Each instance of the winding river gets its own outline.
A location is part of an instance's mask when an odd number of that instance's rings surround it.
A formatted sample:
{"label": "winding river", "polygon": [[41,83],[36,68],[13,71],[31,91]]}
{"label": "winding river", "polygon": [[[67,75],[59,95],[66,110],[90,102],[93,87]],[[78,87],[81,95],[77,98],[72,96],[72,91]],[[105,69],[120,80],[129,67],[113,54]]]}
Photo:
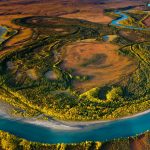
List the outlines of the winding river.
{"label": "winding river", "polygon": [[128,26],[121,24],[121,21],[126,20],[128,19],[128,15],[127,15],[124,13],[118,10],[116,10],[115,13],[116,14],[120,16],[120,17],[115,20],[112,21],[110,25],[117,26],[115,27],[120,27],[130,29],[137,30],[141,30],[150,31],[150,28],[145,28],[132,26]]}
{"label": "winding river", "polygon": [[[6,117],[3,115],[0,116],[0,130],[6,131],[15,135],[26,139],[32,141],[47,143],[70,143],[86,141],[102,141],[111,140],[117,138],[132,136],[135,136],[136,134],[140,134],[150,129],[150,111],[141,114],[130,118],[126,118],[112,121],[95,123],[96,124],[81,125],[81,124],[77,122],[74,126],[70,128],[71,127],[67,124],[66,126],[68,126],[69,130],[64,129],[64,128],[60,126],[64,126],[66,124],[58,123],[56,124],[61,127],[60,128],[56,128],[47,127],[44,125],[39,125],[33,122],[32,123],[32,124],[21,119],[16,120]],[[127,19],[129,17],[127,15],[119,11],[116,11],[116,14],[119,14],[120,16],[121,17],[116,20],[112,21],[111,25],[119,26],[131,29],[141,30],[145,30],[145,28],[139,28],[131,26],[125,26],[121,24],[120,25],[120,21]]]}
{"label": "winding river", "polygon": [[140,134],[150,129],[150,122],[149,124],[150,118],[150,112],[134,117],[103,123],[96,124],[95,126],[91,125],[87,126],[89,127],[81,128],[76,130],[72,129],[68,130],[48,128],[43,126],[36,125],[17,120],[7,119],[9,118],[0,117],[0,129],[6,131],[7,131],[13,134],[26,139],[32,141],[54,144],[55,143],[70,143],[86,141],[102,141],[111,140],[117,138],[132,136],[135,136],[136,134]]}

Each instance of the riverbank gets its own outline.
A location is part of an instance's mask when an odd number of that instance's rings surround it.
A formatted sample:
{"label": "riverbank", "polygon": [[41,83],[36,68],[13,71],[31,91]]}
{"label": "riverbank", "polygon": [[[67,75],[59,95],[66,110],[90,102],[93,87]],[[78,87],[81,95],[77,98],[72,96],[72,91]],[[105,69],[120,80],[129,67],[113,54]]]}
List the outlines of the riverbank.
{"label": "riverbank", "polygon": [[12,118],[11,113],[12,108],[14,107],[9,104],[5,102],[0,100],[0,107],[1,105],[0,110],[0,116],[8,117]]}
{"label": "riverbank", "polygon": [[138,30],[149,31],[150,29],[150,28],[137,27],[135,26],[129,25],[125,25],[121,22],[128,20],[129,18],[129,16],[125,13],[118,10],[114,12],[115,14],[121,16],[119,17],[115,20],[113,20],[110,24],[110,25],[118,27],[126,28],[127,29]]}
{"label": "riverbank", "polygon": [[10,105],[4,102],[0,102],[0,104],[2,107],[0,109],[0,118],[7,118],[11,120],[15,120],[39,126],[44,127],[51,129],[62,130],[79,130],[94,127],[103,126],[105,124],[121,120],[130,119],[140,116],[150,113],[150,109],[147,110],[143,112],[138,113],[134,115],[126,116],[128,117],[123,117],[118,119],[110,120],[106,120],[88,121],[63,121],[55,119],[49,117],[48,120],[43,120],[35,118],[27,118],[19,117],[19,118],[11,116],[11,115],[10,111],[11,107]]}
{"label": "riverbank", "polygon": [[150,109],[146,110],[147,111],[137,113],[137,114],[124,117],[112,120],[105,120],[87,121],[66,121],[55,119],[48,117],[47,116],[48,120],[40,119],[44,117],[41,117],[46,115],[42,114],[39,116],[31,118],[15,117],[17,116],[12,115],[13,106],[3,101],[0,101],[0,118],[7,118],[11,120],[15,120],[20,121],[24,123],[28,123],[30,124],[39,126],[44,127],[51,129],[60,130],[79,130],[85,129],[91,127],[89,128],[93,127],[92,128],[105,125],[105,124],[121,120],[130,119],[150,113]]}
{"label": "riverbank", "polygon": [[[150,114],[148,109],[147,111],[140,113],[133,117],[133,116],[128,118],[110,121],[104,123],[100,123],[100,121],[95,121],[99,123],[91,125],[92,122],[86,122],[86,125],[83,125],[83,122],[76,122],[79,124],[74,124],[75,122],[70,122],[70,125],[62,123],[61,121],[53,120],[52,118],[51,123],[50,123],[46,121],[39,121],[23,119],[22,118],[18,119],[12,119],[4,117],[0,117],[0,130],[6,131],[15,135],[19,137],[24,138],[30,141],[46,143],[52,144],[63,143],[79,143],[85,141],[100,141],[104,142],[110,140],[121,138],[124,138],[141,134],[150,129],[150,124],[146,123],[150,118]],[[71,123],[73,123],[73,127],[72,125],[71,127]]]}
{"label": "riverbank", "polygon": [[62,121],[58,120],[50,119],[47,121],[33,120],[35,119],[31,120],[26,119],[22,121],[24,122],[28,122],[27,123],[39,125],[45,127],[51,128],[59,130],[79,130],[90,127],[94,127],[101,126],[107,123],[118,121],[120,120],[131,119],[135,117],[142,116],[142,115],[150,113],[150,109],[145,111],[134,115],[121,118],[113,120],[106,120],[90,121]]}

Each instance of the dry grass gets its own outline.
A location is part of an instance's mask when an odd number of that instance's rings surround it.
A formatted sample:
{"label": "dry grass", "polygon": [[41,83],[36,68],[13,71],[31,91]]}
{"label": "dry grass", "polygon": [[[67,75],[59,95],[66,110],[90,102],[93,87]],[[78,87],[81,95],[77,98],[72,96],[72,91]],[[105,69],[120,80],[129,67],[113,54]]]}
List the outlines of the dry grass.
{"label": "dry grass", "polygon": [[[108,43],[102,42],[101,43],[94,41],[90,42],[84,41],[80,41],[82,42],[71,43],[73,44],[68,45],[63,48],[66,53],[64,60],[63,67],[66,69],[73,69],[75,70],[75,74],[80,75],[92,76],[91,77],[91,79],[87,81],[74,83],[75,88],[84,91],[88,90],[94,87],[103,85],[108,83],[117,81],[121,76],[127,75],[135,70],[135,63],[131,60],[129,58],[118,55],[116,51],[119,47],[116,45]],[[94,56],[100,56],[95,59]]]}
{"label": "dry grass", "polygon": [[[106,24],[110,23],[112,20],[112,18],[105,15],[104,13],[104,9],[112,8],[116,8],[125,7],[131,5],[137,5],[137,3],[132,1],[126,0],[128,1],[121,1],[119,2],[109,0],[111,1],[109,3],[109,1],[105,3],[105,2],[102,4],[97,3],[101,1],[98,1],[94,3],[95,2],[88,4],[89,3],[85,4],[82,4],[78,3],[78,4],[76,3],[75,7],[79,10],[73,13],[68,14],[70,13],[68,13],[64,15],[62,15],[62,17],[69,18],[75,18],[87,20],[93,22],[99,23]],[[140,2],[139,3],[140,5]]]}
{"label": "dry grass", "polygon": [[[109,8],[114,8],[130,6],[137,5],[137,2],[128,0],[126,1],[115,1],[107,0],[109,1],[102,4],[99,3],[99,0],[90,1],[72,0],[40,0],[35,1],[31,0],[9,0],[5,1],[0,1],[0,25],[6,25],[21,31],[16,36],[6,43],[7,48],[0,52],[1,56],[9,51],[14,50],[22,45],[22,43],[30,38],[32,34],[32,30],[28,28],[22,27],[16,25],[11,22],[13,19],[18,18],[29,16],[61,16],[68,18],[77,18],[86,20],[94,22],[104,23],[105,24],[109,23],[112,19],[109,17],[104,15],[104,9]],[[91,42],[82,42],[80,43],[75,43],[66,47],[68,49],[72,48],[76,51],[71,51],[67,50],[67,55],[65,59],[65,67],[69,68],[73,67],[77,69],[77,73],[94,76],[90,81],[83,83],[77,83],[74,85],[78,88],[80,85],[81,88],[86,90],[86,85],[88,90],[91,87],[107,83],[118,79],[121,75],[126,74],[134,70],[132,62],[126,58],[117,55],[115,51],[118,47],[117,45],[108,44],[104,43]],[[79,63],[83,63],[83,60],[90,57],[95,54],[101,54],[101,53],[105,54],[107,57],[106,61],[98,66],[96,65],[92,67],[81,67]],[[84,50],[84,56],[80,49],[80,45]],[[78,53],[75,60],[73,53]],[[79,62],[76,61],[77,57],[81,59]],[[58,29],[58,32],[62,32],[60,29]],[[144,3],[139,1],[138,4]],[[73,59],[75,61],[69,61]]]}
{"label": "dry grass", "polygon": [[[112,21],[112,18],[109,17],[104,15],[103,11],[102,9],[98,9],[94,10],[93,9],[92,7],[87,7],[84,9],[82,9],[78,12],[73,13],[69,14],[63,15],[60,17],[69,18],[74,18],[81,19],[93,22],[100,23],[108,24],[109,23]],[[89,11],[90,10],[92,11]]]}
{"label": "dry grass", "polygon": [[12,23],[12,20],[18,18],[26,17],[28,15],[6,15],[8,16],[2,15],[4,16],[0,16],[0,25],[4,25],[9,26],[9,27],[14,29],[19,30],[19,33],[6,43],[6,46],[13,46],[18,43],[22,41],[25,41],[30,38],[32,34],[32,30],[29,28],[21,27]]}
{"label": "dry grass", "polygon": [[28,16],[26,15],[1,15],[0,18],[0,26],[2,25],[6,26],[5,25],[13,29],[19,30],[19,32],[9,40],[5,43],[5,47],[2,52],[1,50],[0,52],[0,56],[4,55],[10,51],[13,51],[21,46],[29,39],[30,39],[30,38],[32,34],[32,30],[29,28],[27,28],[21,27],[13,23],[12,22],[13,19],[20,18]]}
{"label": "dry grass", "polygon": [[148,136],[144,135],[139,136],[137,139],[130,138],[130,144],[131,150],[149,150],[150,148],[149,140]]}
{"label": "dry grass", "polygon": [[146,39],[145,35],[140,34],[140,32],[136,32],[136,31],[131,30],[129,31],[120,31],[119,34],[125,38],[131,41],[138,42],[143,42],[146,40],[145,37]]}
{"label": "dry grass", "polygon": [[[123,1],[114,1],[110,0],[106,2],[104,0],[103,4],[98,0],[91,1],[87,0],[86,1],[76,0],[65,0],[67,1],[61,0],[39,0],[35,1],[31,0],[20,0],[22,1],[14,0],[7,0],[9,1],[4,1],[0,2],[0,14],[3,15],[13,15],[11,14],[17,15],[21,14],[22,15],[30,15],[57,16],[61,16],[69,18],[77,18],[86,20],[94,22],[105,23],[109,23],[112,19],[109,17],[104,15],[103,11],[107,8],[112,8],[125,7],[131,5],[137,5],[137,2],[129,0]],[[139,6],[143,2],[139,1],[138,1]]]}

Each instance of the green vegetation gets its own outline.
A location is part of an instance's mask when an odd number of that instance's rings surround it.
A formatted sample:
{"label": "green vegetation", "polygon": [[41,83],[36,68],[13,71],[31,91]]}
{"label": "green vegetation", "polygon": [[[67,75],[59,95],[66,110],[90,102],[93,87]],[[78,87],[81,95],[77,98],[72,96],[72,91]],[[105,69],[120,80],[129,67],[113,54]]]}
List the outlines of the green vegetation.
{"label": "green vegetation", "polygon": [[3,150],[34,150],[65,150],[84,150],[82,149],[91,150],[89,149],[96,150],[100,150],[101,148],[102,143],[100,142],[91,142],[89,141],[77,144],[65,144],[61,143],[57,144],[45,144],[33,142],[30,142],[24,139],[20,138],[17,137],[6,132],[0,131],[0,149]]}
{"label": "green vegetation", "polygon": [[[51,117],[63,120],[85,120],[114,119],[144,111],[150,108],[150,40],[150,35],[149,31],[140,31],[118,28],[107,25],[103,25],[82,20],[74,19],[68,19],[56,17],[28,17],[14,20],[14,23],[31,28],[33,32],[32,38],[24,45],[23,45],[18,48],[0,55],[0,101],[4,101],[12,105],[13,107],[12,115],[24,117],[35,117],[44,114],[44,117]],[[120,46],[118,53],[119,54],[133,59],[137,65],[136,69],[129,75],[125,75],[116,83],[112,83],[98,87],[92,89],[83,93],[74,89],[73,82],[84,82],[91,79],[91,77],[78,74],[77,76],[73,74],[74,70],[64,69],[62,65],[64,59],[65,53],[62,47],[72,42],[88,39],[94,39],[98,41],[101,41],[103,35],[117,35],[117,38],[111,42]],[[44,150],[48,149],[55,150],[100,150],[109,148],[109,150],[130,150],[130,138],[116,140],[108,142],[86,142],[78,144],[62,144],[52,145],[30,142],[24,139],[18,138],[0,130],[0,149],[5,150],[31,150],[37,149]],[[121,22],[125,25],[147,28],[142,24],[142,20],[148,15],[139,11],[138,13],[126,13],[130,16],[128,20]],[[95,54],[85,61],[81,66],[88,67],[94,64],[99,64],[103,62],[107,56],[100,54]],[[5,42],[14,36],[18,31],[10,29],[5,35],[6,41],[1,44],[1,50],[5,49]],[[120,16],[114,15],[113,10],[106,10],[105,13],[115,18]],[[150,139],[150,133],[148,132],[144,134]],[[122,34],[122,32],[126,33],[126,36]]]}
{"label": "green vegetation", "polygon": [[[129,7],[125,7],[127,8],[121,8],[119,9],[118,7],[117,11],[118,10],[122,11],[124,14],[128,15],[128,19],[122,20],[120,23],[126,26],[132,26],[144,28],[146,29],[146,27],[143,23],[143,20],[149,16],[149,13],[145,11],[146,12],[138,10],[130,11],[132,9]],[[109,9],[105,9],[105,14],[115,19],[120,17],[119,14],[114,13],[114,12],[116,9]],[[126,9],[127,10],[130,9],[127,13]]]}
{"label": "green vegetation", "polygon": [[138,13],[134,14],[136,13],[127,13],[127,14],[129,17],[127,20],[121,21],[121,24],[129,26],[133,26],[138,27],[146,28],[144,24],[142,22],[144,17],[145,19],[147,17],[147,13],[142,13],[142,15],[139,11]]}
{"label": "green vegetation", "polygon": [[106,96],[107,100],[111,100],[109,101],[114,100],[118,100],[122,97],[123,93],[122,89],[119,87],[115,88],[112,88],[111,91],[108,92]]}
{"label": "green vegetation", "polygon": [[[147,132],[142,135],[134,137],[132,137],[121,139],[117,139],[112,141],[104,142],[92,142],[88,141],[80,143],[74,144],[65,144],[61,143],[57,144],[45,144],[33,142],[31,142],[21,138],[19,138],[6,132],[0,131],[0,149],[3,150],[38,150],[36,149],[45,150],[131,150],[131,145],[133,141],[138,142],[138,139],[142,138],[140,137],[145,137],[147,140],[143,146],[144,147],[148,149],[149,149],[150,145],[148,141],[150,140],[150,132]],[[140,146],[140,143],[136,143],[139,144]]]}
{"label": "green vegetation", "polygon": [[4,46],[5,48],[5,43],[9,40],[15,35],[17,31],[6,26],[3,26],[4,29],[1,30],[5,30],[2,32],[4,32],[1,37],[0,44],[0,51],[3,50]]}
{"label": "green vegetation", "polygon": [[[108,119],[112,119],[132,114],[149,109],[150,105],[150,90],[149,78],[150,73],[149,64],[150,66],[149,57],[149,42],[138,43],[131,41],[120,35],[121,29],[117,29],[108,25],[103,25],[82,20],[74,19],[68,19],[56,17],[28,17],[14,20],[14,23],[31,28],[33,31],[33,35],[27,44],[23,45],[18,49],[14,49],[14,51],[8,52],[0,56],[0,99],[9,103],[14,106],[13,114],[25,117],[30,117],[37,116],[41,114],[64,120],[89,120]],[[118,38],[112,42],[117,43],[122,47],[118,52],[118,53],[127,57],[132,57],[138,65],[136,70],[129,76],[124,76],[118,83],[114,83],[98,87],[81,94],[80,91],[76,91],[73,86],[73,83],[77,81],[83,82],[86,80],[90,80],[90,77],[77,75],[73,76],[73,71],[62,68],[62,65],[65,54],[61,47],[69,43],[86,39],[92,39],[101,40],[101,36],[108,34],[111,35],[118,35]],[[83,66],[87,67],[90,65],[100,63],[105,60],[105,56],[100,54],[92,56],[90,60],[86,60]],[[139,31],[138,34],[145,35],[146,31]],[[130,31],[128,28],[123,30],[126,31]],[[13,35],[12,31],[9,35]]]}

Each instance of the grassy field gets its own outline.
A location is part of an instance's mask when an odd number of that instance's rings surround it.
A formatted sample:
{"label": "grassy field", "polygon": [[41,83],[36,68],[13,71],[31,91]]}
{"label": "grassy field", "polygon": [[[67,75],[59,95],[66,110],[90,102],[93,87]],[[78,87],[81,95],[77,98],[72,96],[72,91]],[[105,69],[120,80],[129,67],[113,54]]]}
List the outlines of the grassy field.
{"label": "grassy field", "polygon": [[66,51],[64,59],[63,67],[66,68],[74,70],[73,75],[79,75],[88,76],[86,77],[90,79],[83,82],[75,82],[74,84],[75,88],[79,91],[80,91],[84,92],[96,87],[102,86],[107,84],[111,84],[117,81],[121,76],[126,74],[127,75],[134,71],[136,68],[136,63],[130,59],[126,57],[122,57],[121,55],[118,55],[117,51],[120,47],[116,44],[113,44],[105,42],[95,41],[79,41],[81,42],[76,42],[65,47],[64,48]]}

